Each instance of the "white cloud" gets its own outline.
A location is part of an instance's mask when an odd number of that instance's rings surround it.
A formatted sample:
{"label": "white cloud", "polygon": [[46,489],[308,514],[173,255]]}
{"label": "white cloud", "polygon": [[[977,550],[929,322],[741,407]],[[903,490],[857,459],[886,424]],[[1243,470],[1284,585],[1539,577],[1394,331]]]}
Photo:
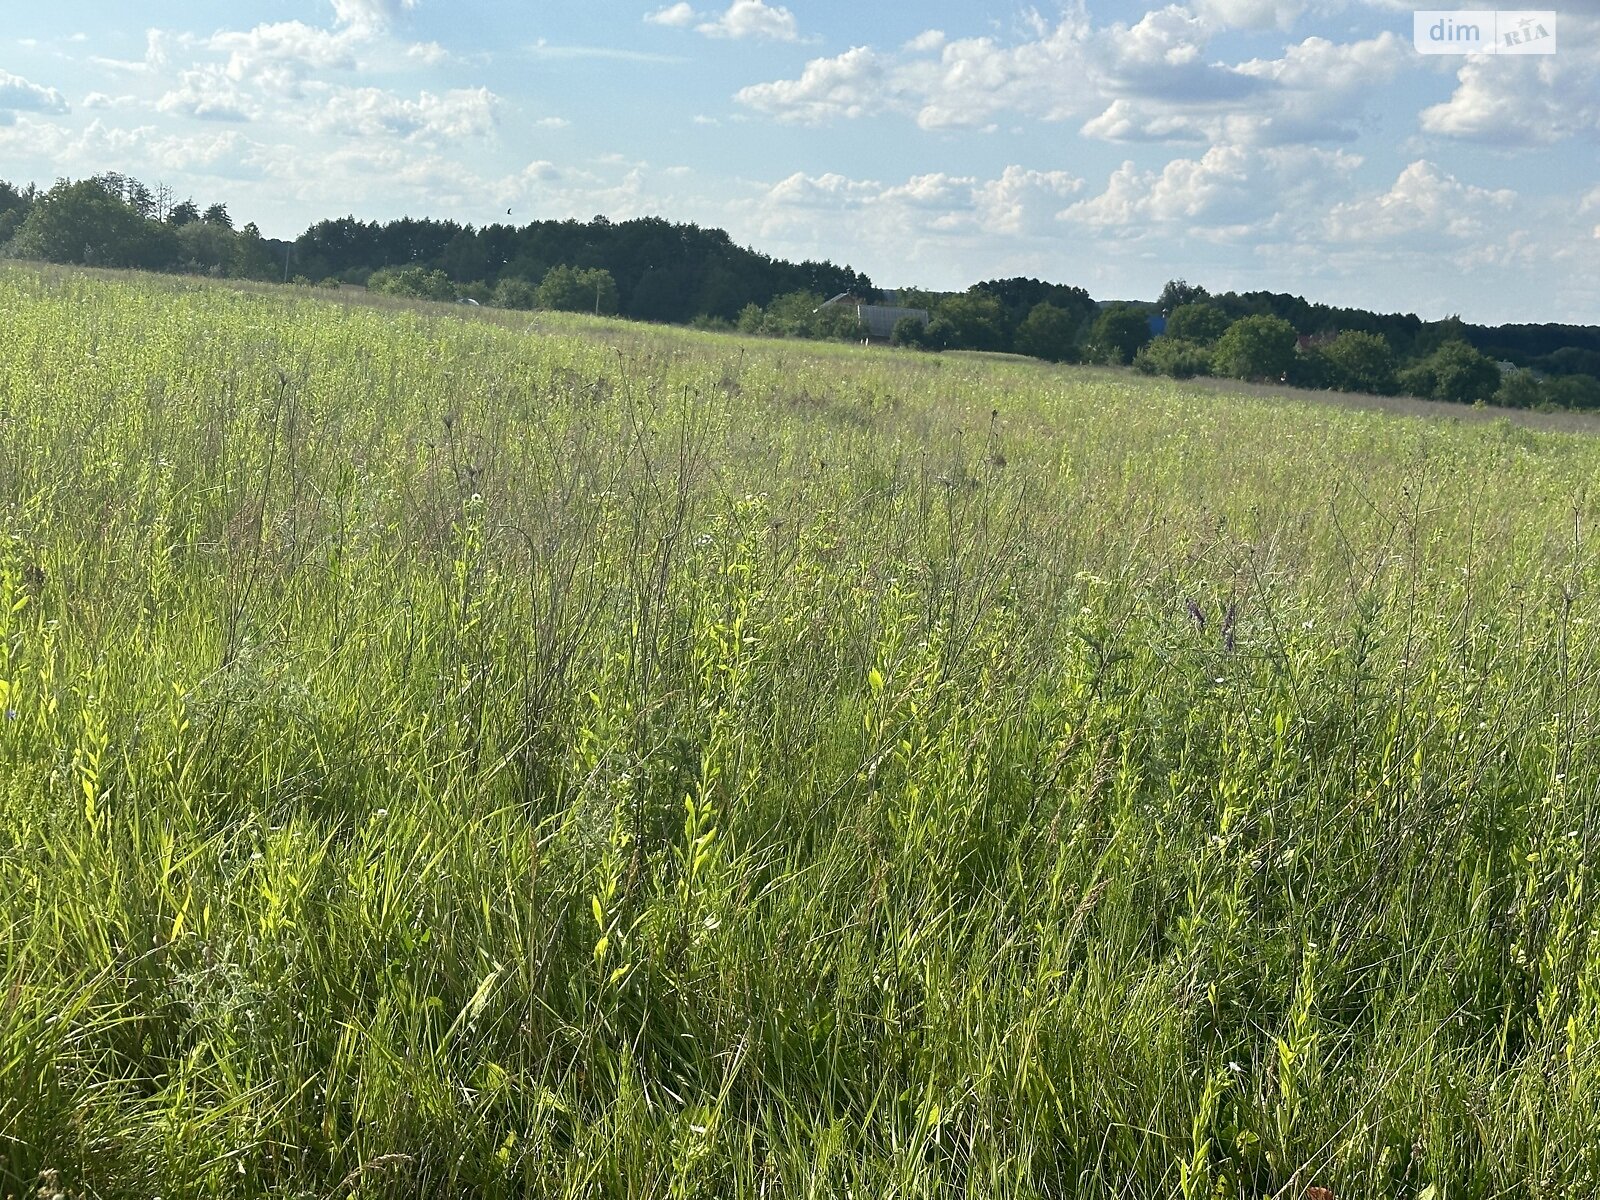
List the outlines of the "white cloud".
{"label": "white cloud", "polygon": [[255,119],[264,112],[260,103],[245,93],[220,65],[211,64],[184,71],[180,74],[178,86],[165,92],[156,103],[158,111],[173,115],[183,115],[205,120],[248,121]]}
{"label": "white cloud", "polygon": [[999,233],[1028,236],[1059,233],[1051,221],[1062,200],[1081,187],[1081,180],[1064,171],[1039,171],[1012,164],[992,179],[938,172],[915,175],[903,182],[887,185],[873,179],[853,179],[834,172],[813,176],[798,172],[767,188],[757,202],[764,231],[781,236],[820,223],[824,229],[836,213],[851,212],[852,229],[870,229],[889,242],[931,237],[979,238]]}
{"label": "white cloud", "polygon": [[404,12],[416,7],[417,0],[331,0],[337,22],[341,25],[371,33],[383,31]]}
{"label": "white cloud", "polygon": [[550,60],[583,60],[587,59],[656,64],[676,64],[685,60],[675,56],[602,45],[552,44],[544,39],[539,39],[525,51],[534,58]]}
{"label": "white cloud", "polygon": [[697,12],[689,3],[681,1],[647,13],[644,19],[650,23],[677,28],[693,28],[703,35],[717,38],[770,40],[791,42],[799,40],[798,24],[792,11],[780,5],[769,5],[763,0],[732,0],[728,8],[719,14]]}
{"label": "white cloud", "polygon": [[80,106],[87,110],[105,110],[131,107],[138,104],[137,97],[129,95],[111,96],[105,93],[96,91],[86,94]]}
{"label": "white cloud", "polygon": [[685,28],[691,25],[699,18],[690,3],[680,2],[647,14],[644,19],[648,22],[670,27]]}
{"label": "white cloud", "polygon": [[1118,24],[1096,30],[1081,13],[1069,15],[1051,28],[1035,20],[1031,37],[1010,45],[988,36],[950,40],[928,34],[913,40],[897,54],[885,57],[866,47],[807,63],[799,78],[752,85],[737,93],[738,101],[782,120],[812,124],[881,110],[910,114],[923,129],[992,128],[1005,113],[1051,121],[1089,115],[1111,95],[1156,96],[1188,104],[1240,100],[1261,89],[1259,81],[1205,57],[1206,28],[1192,13],[1176,4],[1148,13],[1133,26]]}
{"label": "white cloud", "polygon": [[943,43],[937,57],[899,62],[890,75],[890,89],[915,116],[918,125],[925,129],[986,128],[1007,111],[1054,121],[1079,110],[1096,90],[1087,23],[1071,17],[1034,40],[1009,47],[987,37],[959,39]]}
{"label": "white cloud", "polygon": [[[1052,25],[1034,17],[1019,41],[980,37],[950,40],[933,30],[886,54],[865,46],[807,62],[797,78],[748,85],[735,96],[742,105],[780,120],[814,125],[885,112],[912,117],[925,130],[994,129],[1007,117],[1047,121],[1081,120],[1080,132],[1089,137],[1120,141],[1200,141],[1273,145],[1351,139],[1377,87],[1394,77],[1411,58],[1407,43],[1392,32],[1346,44],[1314,36],[1287,47],[1279,58],[1219,61],[1208,46],[1220,20],[1177,3],[1145,12],[1136,22],[1095,27],[1079,9]],[[1266,19],[1266,10],[1247,7],[1256,0],[1236,0],[1225,15],[1231,24]],[[1296,4],[1270,6],[1274,25]]]}
{"label": "white cloud", "polygon": [[882,185],[872,181],[857,181],[836,173],[829,173],[814,177],[797,172],[772,186],[766,197],[775,205],[792,207],[848,208],[864,203],[881,192]]}
{"label": "white cloud", "polygon": [[1315,36],[1287,48],[1281,58],[1248,60],[1232,68],[1238,78],[1252,81],[1258,86],[1252,94],[1235,100],[1214,98],[1210,103],[1177,103],[1169,96],[1120,97],[1080,129],[1084,135],[1119,142],[1208,141],[1217,144],[1285,145],[1323,141],[1347,141],[1355,138],[1357,124],[1376,89],[1396,75],[1411,58],[1407,44],[1387,31],[1371,40],[1340,44]]}
{"label": "white cloud", "polygon": [[1084,181],[1064,171],[1038,171],[1012,165],[1006,167],[1000,177],[977,185],[972,191],[983,227],[1003,234],[1016,235],[1029,232],[1044,233],[1061,201],[1080,190]]}
{"label": "white cloud", "polygon": [[62,114],[68,111],[67,101],[58,90],[35,84],[20,76],[0,69],[0,120],[14,119],[14,114],[20,111],[54,114]]}
{"label": "white cloud", "polygon": [[1318,199],[1359,164],[1360,159],[1350,154],[1307,147],[1258,147],[1240,144],[1213,145],[1197,158],[1174,158],[1158,170],[1141,168],[1129,160],[1112,172],[1102,193],[1072,205],[1060,213],[1063,220],[1134,238],[1178,230],[1185,236],[1214,241],[1235,241],[1249,234],[1267,242],[1306,222]]}
{"label": "white cloud", "polygon": [[1118,98],[1102,113],[1084,124],[1080,131],[1083,135],[1109,141],[1138,142],[1204,141],[1207,135],[1201,124],[1187,113],[1168,111],[1162,108],[1152,109],[1125,98]]}
{"label": "white cloud", "polygon": [[[146,33],[146,51],[144,57],[138,60],[122,60],[90,55],[88,62],[107,69],[136,74],[162,71],[169,66],[172,44],[176,39],[166,32],[158,29],[149,29]],[[190,39],[184,38],[185,44]]]}
{"label": "white cloud", "polygon": [[1238,65],[1240,73],[1267,80],[1285,89],[1323,94],[1330,92],[1342,94],[1374,86],[1391,78],[1403,67],[1414,63],[1415,55],[1406,41],[1389,30],[1374,38],[1352,43],[1336,43],[1315,35],[1287,48],[1280,59],[1253,59]]}
{"label": "white cloud", "polygon": [[886,112],[911,115],[923,129],[984,128],[1008,110],[1053,120],[1077,108],[1096,89],[1085,71],[1082,44],[1084,28],[1065,21],[1044,39],[1006,48],[988,37],[943,42],[936,57],[885,57],[868,47],[858,46],[833,57],[809,60],[798,78],[751,85],[736,93],[736,101],[786,122],[816,124]]}
{"label": "white cloud", "polygon": [[407,59],[425,66],[437,66],[450,60],[450,54],[438,42],[427,42],[423,43],[413,43],[406,48],[405,53]]}
{"label": "white cloud", "polygon": [[1577,27],[1590,33],[1588,40],[1568,34],[1573,21],[1562,25],[1558,35],[1565,38],[1556,54],[1545,56],[1491,56],[1470,58],[1457,71],[1457,86],[1449,100],[1424,109],[1419,119],[1424,132],[1460,139],[1515,146],[1547,145],[1575,137],[1593,137],[1600,132],[1600,22]]}
{"label": "white cloud", "polygon": [[1275,29],[1287,32],[1307,7],[1303,0],[1197,0],[1195,7],[1200,17],[1209,24],[1219,28],[1260,30]]}
{"label": "white cloud", "polygon": [[1427,160],[1416,160],[1404,168],[1388,191],[1333,206],[1327,221],[1327,235],[1335,241],[1371,244],[1406,239],[1416,246],[1483,238],[1490,229],[1492,221],[1511,207],[1518,197],[1511,189],[1485,189],[1459,181]]}
{"label": "white cloud", "polygon": [[454,140],[484,136],[493,130],[499,99],[486,88],[452,90],[439,95],[423,90],[415,101],[375,87],[337,89],[310,122],[315,131],[351,138],[395,137],[411,141]]}
{"label": "white cloud", "polygon": [[733,0],[728,9],[719,16],[696,26],[697,31],[708,36],[738,39],[749,38],[782,41],[798,41],[799,35],[796,18],[787,8],[780,6],[769,6],[762,0]]}
{"label": "white cloud", "polygon": [[554,115],[538,119],[533,122],[534,127],[551,131],[569,128],[571,121]]}
{"label": "white cloud", "polygon": [[735,96],[739,102],[787,121],[816,124],[835,118],[857,118],[884,101],[884,69],[878,56],[867,47],[856,47],[832,58],[815,59],[806,64],[799,79],[751,85],[740,90]]}
{"label": "white cloud", "polygon": [[228,79],[237,83],[251,83],[283,92],[292,92],[300,80],[313,72],[353,69],[357,64],[353,48],[366,36],[353,29],[333,32],[309,26],[298,20],[257,26],[247,31],[218,33],[209,38],[208,49],[228,55],[224,70]]}

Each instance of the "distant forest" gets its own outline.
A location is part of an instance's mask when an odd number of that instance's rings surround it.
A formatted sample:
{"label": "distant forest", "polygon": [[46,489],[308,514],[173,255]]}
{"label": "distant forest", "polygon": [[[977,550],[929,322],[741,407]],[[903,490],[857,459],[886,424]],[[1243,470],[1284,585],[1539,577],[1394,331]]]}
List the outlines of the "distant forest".
{"label": "distant forest", "polygon": [[264,238],[253,223],[239,227],[224,203],[200,204],[114,172],[44,188],[0,182],[0,254],[14,258],[299,283],[327,288],[353,286],[419,298],[523,309],[561,309],[778,336],[847,339],[863,336],[853,304],[826,305],[841,293],[860,303],[891,302],[928,313],[897,324],[893,341],[931,351],[963,349],[1018,353],[1055,361],[1099,361],[1181,378],[1211,374],[1319,387],[1526,407],[1600,410],[1600,327],[1555,324],[1488,326],[1317,304],[1280,292],[1219,293],[1174,279],[1155,301],[1099,302],[1080,287],[1022,278],[984,281],[956,294],[905,288],[886,295],[863,273],[827,260],[785,261],[736,244],[725,231],[651,217],[617,222],[604,218],[476,226],[429,218],[365,223],[352,216],[318,221],[292,242]]}

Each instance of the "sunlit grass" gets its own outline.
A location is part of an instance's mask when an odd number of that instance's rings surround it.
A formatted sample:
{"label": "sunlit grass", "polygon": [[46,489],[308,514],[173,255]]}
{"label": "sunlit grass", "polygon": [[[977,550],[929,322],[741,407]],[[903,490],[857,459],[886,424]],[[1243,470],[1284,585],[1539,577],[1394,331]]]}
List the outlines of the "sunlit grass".
{"label": "sunlit grass", "polygon": [[1382,414],[1034,364],[749,340],[570,318],[370,307],[297,294],[9,268],[0,286],[0,1193],[69,1195],[1298,1196],[1314,1185],[1348,1196],[1587,1194],[1600,1180],[1600,943],[1591,942],[1596,838],[1595,441],[1588,435]]}

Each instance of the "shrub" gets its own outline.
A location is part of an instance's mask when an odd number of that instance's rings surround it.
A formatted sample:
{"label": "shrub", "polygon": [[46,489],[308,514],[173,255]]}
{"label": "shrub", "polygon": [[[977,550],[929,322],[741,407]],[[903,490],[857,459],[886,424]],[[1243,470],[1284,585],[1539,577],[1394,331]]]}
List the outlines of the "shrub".
{"label": "shrub", "polygon": [[1210,374],[1211,358],[1205,347],[1194,341],[1162,334],[1140,349],[1133,359],[1133,366],[1144,374],[1159,374],[1181,379]]}

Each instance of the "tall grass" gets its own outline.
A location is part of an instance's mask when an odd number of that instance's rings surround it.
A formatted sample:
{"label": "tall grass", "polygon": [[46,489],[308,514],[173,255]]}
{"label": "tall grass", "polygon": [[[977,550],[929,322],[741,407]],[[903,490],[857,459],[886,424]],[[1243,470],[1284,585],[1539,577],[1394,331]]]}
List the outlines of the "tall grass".
{"label": "tall grass", "polygon": [[1600,941],[1595,941],[1596,699],[1593,437],[1379,415],[1031,365],[772,343],[591,321],[378,310],[198,285],[7,269],[0,286],[0,1194],[84,1196],[1303,1196],[1588,1195],[1600,1181]]}

